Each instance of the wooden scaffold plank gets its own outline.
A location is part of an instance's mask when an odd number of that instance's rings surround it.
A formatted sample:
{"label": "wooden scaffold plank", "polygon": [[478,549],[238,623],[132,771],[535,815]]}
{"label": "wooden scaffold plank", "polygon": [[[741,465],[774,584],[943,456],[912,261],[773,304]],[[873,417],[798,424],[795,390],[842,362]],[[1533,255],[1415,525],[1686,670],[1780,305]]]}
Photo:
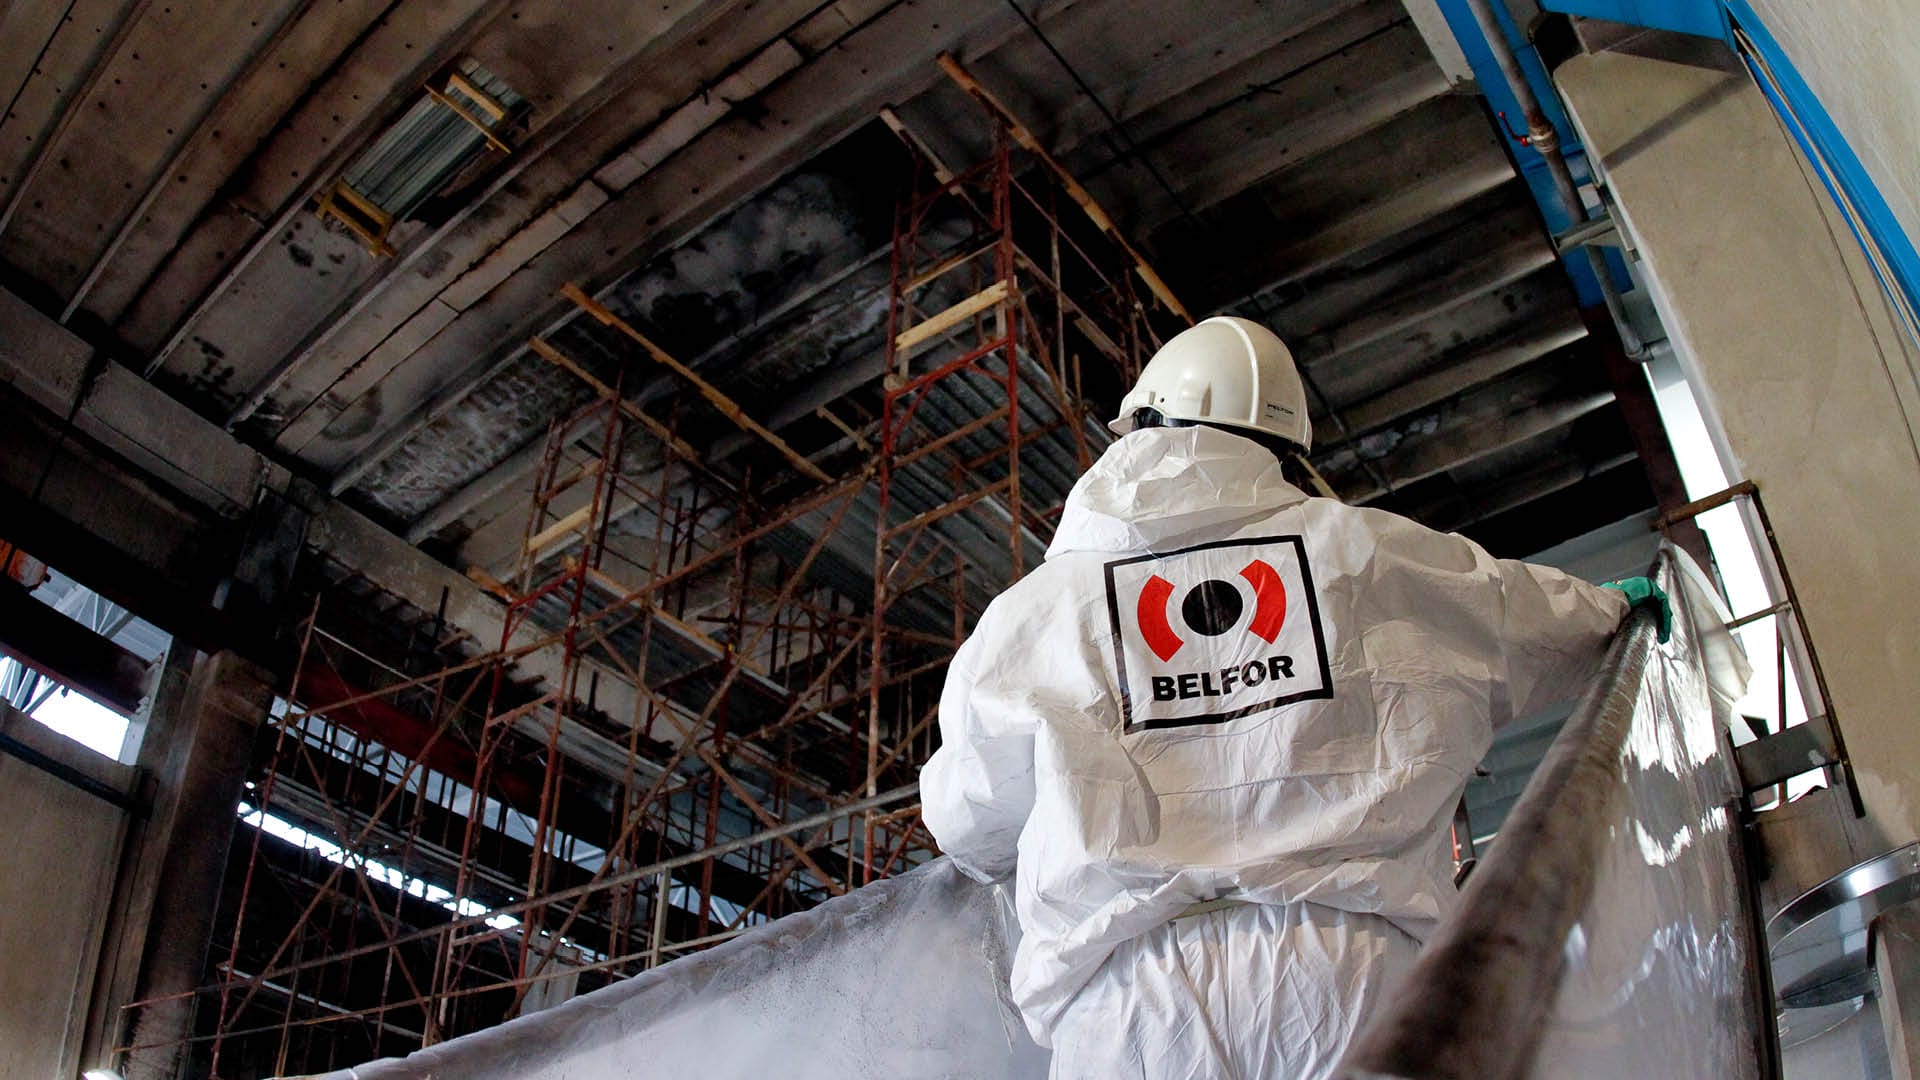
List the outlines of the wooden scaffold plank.
{"label": "wooden scaffold plank", "polygon": [[568,283],[561,293],[596,320],[618,331],[637,344],[655,360],[689,382],[713,406],[736,425],[762,439],[779,452],[802,474],[824,483],[834,479],[794,449],[779,436],[748,415],[728,396],[657,345],[631,325],[588,295],[576,285]]}

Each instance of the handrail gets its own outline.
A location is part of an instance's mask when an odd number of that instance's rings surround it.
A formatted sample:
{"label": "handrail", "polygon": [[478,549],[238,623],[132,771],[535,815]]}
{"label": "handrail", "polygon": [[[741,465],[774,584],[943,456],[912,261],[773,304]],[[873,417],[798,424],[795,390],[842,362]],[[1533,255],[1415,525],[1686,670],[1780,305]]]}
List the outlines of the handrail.
{"label": "handrail", "polygon": [[[1608,820],[1599,811],[1625,784],[1618,764],[1632,727],[1641,680],[1657,640],[1651,611],[1637,607],[1611,642],[1600,673],[1580,699],[1500,830],[1499,840],[1471,875],[1457,910],[1441,925],[1384,1009],[1367,1022],[1343,1062],[1340,1075],[1347,1080],[1380,1080],[1406,1077],[1493,1080],[1524,1075],[1543,1034],[1562,980],[1568,935],[1592,898]],[[1653,574],[1667,592],[1674,592],[1670,557],[1662,551]]]}

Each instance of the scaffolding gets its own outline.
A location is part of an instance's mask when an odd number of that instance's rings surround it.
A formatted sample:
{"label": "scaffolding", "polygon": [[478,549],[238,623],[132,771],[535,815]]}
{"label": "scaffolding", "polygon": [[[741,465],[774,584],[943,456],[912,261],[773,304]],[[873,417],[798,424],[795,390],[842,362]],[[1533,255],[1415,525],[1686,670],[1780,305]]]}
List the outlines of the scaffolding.
{"label": "scaffolding", "polygon": [[[550,425],[512,574],[468,574],[503,602],[499,641],[463,641],[436,616],[380,617],[388,602],[348,571],[330,573],[304,626],[295,680],[268,723],[238,832],[209,980],[196,994],[195,1059],[218,1077],[312,1072],[409,1051],[551,1005],[930,859],[938,850],[919,819],[916,776],[932,750],[944,667],[990,599],[1039,561],[1074,479],[1112,438],[1085,405],[1089,392],[1113,396],[1185,313],[1082,189],[957,64],[943,64],[987,109],[990,153],[971,168],[950,170],[889,111],[918,165],[895,218],[883,376],[820,414],[833,438],[804,453],[582,289],[564,291],[595,336],[593,356],[536,337],[530,348],[577,380],[580,406]],[[719,431],[749,440],[758,452],[743,475],[720,475],[694,447]],[[384,633],[421,644],[381,656],[363,643]],[[675,388],[650,410],[635,391],[649,377]]]}
{"label": "scaffolding", "polygon": [[[900,745],[922,738],[937,717],[937,699],[888,710],[886,691],[932,664],[943,666],[951,650],[926,660],[921,645],[945,630],[956,648],[987,602],[1040,559],[1073,482],[1111,438],[1084,406],[1082,358],[1089,355],[1129,383],[1158,339],[1126,270],[1114,271],[1114,252],[1089,252],[1090,237],[1067,228],[1060,212],[1062,187],[1045,168],[1024,178],[1016,172],[1017,129],[995,113],[991,155],[957,174],[948,168],[891,113],[885,119],[918,151],[915,185],[898,210],[892,253],[888,335],[875,460],[877,512],[873,554],[866,795],[877,794],[890,759],[881,757],[887,718],[911,718]],[[869,834],[864,849],[873,854],[883,839]]]}

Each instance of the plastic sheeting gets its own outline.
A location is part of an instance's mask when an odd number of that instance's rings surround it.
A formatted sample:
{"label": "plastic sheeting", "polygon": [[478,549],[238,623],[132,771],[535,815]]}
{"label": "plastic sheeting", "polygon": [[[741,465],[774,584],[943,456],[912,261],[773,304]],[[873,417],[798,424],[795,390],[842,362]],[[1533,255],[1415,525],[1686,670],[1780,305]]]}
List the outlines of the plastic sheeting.
{"label": "plastic sheeting", "polygon": [[848,1077],[1045,1077],[1049,1054],[1032,1044],[1004,994],[1011,914],[1000,890],[967,879],[945,858],[756,929],[737,939],[547,1010],[411,1054],[331,1074],[324,1080],[570,1080],[638,1076],[761,1077],[830,1080]]}
{"label": "plastic sheeting", "polygon": [[1682,632],[1644,669],[1629,737],[1618,763],[1623,781],[1603,806],[1593,808],[1608,834],[1593,895],[1567,942],[1567,971],[1532,1071],[1532,1076],[1600,1078],[1732,1078],[1761,1076],[1762,998],[1755,993],[1754,932],[1738,832],[1730,808],[1738,787],[1723,733],[1748,674],[1744,657],[1726,645],[1725,614],[1684,556],[1673,598],[1677,626],[1691,619],[1692,632]]}
{"label": "plastic sheeting", "polygon": [[[536,1014],[398,1059],[331,1074],[326,1080],[436,1080],[440,1078],[562,1080],[688,1074],[715,1077],[1042,1077],[1048,1054],[1030,1041],[1005,995],[1013,924],[1003,890],[974,883],[943,859],[749,932],[732,942]],[[1735,784],[1721,734],[1744,679],[1738,654],[1691,625],[1713,628],[1716,617],[1697,582],[1675,589],[1677,636],[1649,662],[1637,688],[1631,732],[1617,762],[1623,782],[1593,813],[1607,835],[1594,893],[1567,942],[1569,966],[1530,1072],[1540,1077],[1757,1077],[1762,1000],[1752,994],[1752,932],[1729,804]],[[1495,1024],[1476,1029],[1476,1039],[1512,1038]]]}

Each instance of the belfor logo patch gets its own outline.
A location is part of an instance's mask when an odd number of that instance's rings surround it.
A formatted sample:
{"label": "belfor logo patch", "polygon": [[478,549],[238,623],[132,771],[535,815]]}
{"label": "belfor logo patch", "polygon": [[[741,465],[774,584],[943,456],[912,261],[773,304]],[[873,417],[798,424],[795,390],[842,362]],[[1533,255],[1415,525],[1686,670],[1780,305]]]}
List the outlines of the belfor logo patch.
{"label": "belfor logo patch", "polygon": [[1107,594],[1126,731],[1225,722],[1299,700],[1332,696],[1329,663],[1305,549],[1298,535],[1211,543],[1175,552],[1117,560],[1105,566]]}
{"label": "belfor logo patch", "polygon": [[[1245,605],[1238,587],[1231,581],[1213,578],[1201,582],[1187,591],[1179,607],[1179,616],[1192,633],[1210,637],[1224,634],[1238,626]],[[1161,662],[1171,661],[1187,643],[1170,621],[1169,608],[1178,587],[1158,573],[1151,574],[1140,592],[1136,616],[1143,640]],[[1253,589],[1253,615],[1245,629],[1271,645],[1285,622],[1288,592],[1276,568],[1263,559],[1255,558],[1237,573]]]}

